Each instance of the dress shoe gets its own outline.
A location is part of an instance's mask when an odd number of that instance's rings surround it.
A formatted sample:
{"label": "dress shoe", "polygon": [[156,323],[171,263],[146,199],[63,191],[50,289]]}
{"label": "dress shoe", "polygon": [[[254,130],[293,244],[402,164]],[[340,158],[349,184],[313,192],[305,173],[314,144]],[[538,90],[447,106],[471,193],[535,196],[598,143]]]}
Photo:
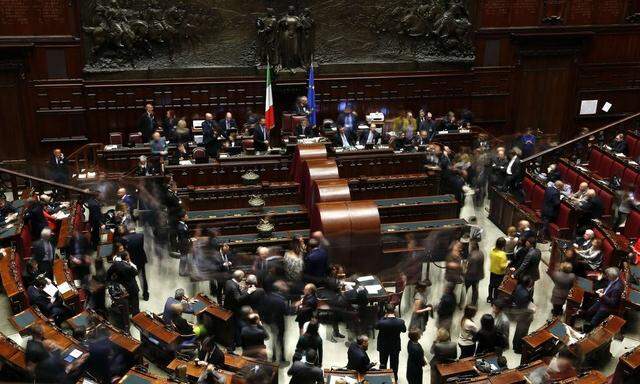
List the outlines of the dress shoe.
{"label": "dress shoe", "polygon": [[333,335],[334,338],[344,338],[346,337],[342,334],[338,332],[334,332]]}

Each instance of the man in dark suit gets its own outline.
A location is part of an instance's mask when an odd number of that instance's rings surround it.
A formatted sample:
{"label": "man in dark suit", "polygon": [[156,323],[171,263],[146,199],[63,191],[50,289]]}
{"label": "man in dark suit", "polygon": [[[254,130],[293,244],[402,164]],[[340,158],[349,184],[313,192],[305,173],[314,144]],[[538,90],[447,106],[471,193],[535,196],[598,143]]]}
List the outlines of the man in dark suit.
{"label": "man in dark suit", "polygon": [[333,136],[333,145],[336,147],[340,147],[347,148],[352,147],[355,145],[354,141],[352,137],[349,133],[344,126],[340,126],[337,133]]}
{"label": "man in dark suit", "polygon": [[228,138],[232,130],[237,130],[237,125],[236,121],[233,117],[231,112],[227,112],[224,119],[221,119],[218,123],[219,127],[221,128],[221,132],[224,137]]}
{"label": "man in dark suit", "polygon": [[137,206],[136,200],[132,195],[128,194],[125,188],[119,188],[117,191],[117,195],[121,202],[125,204],[129,210],[130,213],[133,213],[133,211],[136,207],[136,204]]}
{"label": "man in dark suit", "polygon": [[270,329],[273,338],[272,345],[272,361],[276,361],[277,350],[280,352],[279,362],[285,362],[284,346],[285,318],[288,313],[287,301],[284,295],[287,288],[286,283],[281,281],[274,283],[273,289],[266,295],[260,316]]}
{"label": "man in dark suit", "polygon": [[423,131],[419,131],[418,135],[415,136],[413,140],[413,144],[416,146],[425,146],[429,144],[430,140],[428,131],[422,130]]}
{"label": "man in dark suit", "polygon": [[514,271],[513,276],[520,281],[527,275],[533,283],[540,279],[539,266],[541,259],[541,254],[540,250],[536,248],[536,242],[535,237],[531,237],[525,240],[525,247],[527,248],[527,252],[524,257],[517,270]]}
{"label": "man in dark suit", "polygon": [[620,272],[618,268],[614,267],[610,267],[605,270],[605,275],[607,279],[607,283],[606,287],[597,290],[598,300],[587,311],[587,316],[592,316],[589,329],[584,329],[585,332],[589,331],[601,323],[618,308],[624,288],[624,284],[619,278]]}
{"label": "man in dark suit", "polygon": [[139,307],[139,287],[136,278],[138,271],[134,263],[131,262],[128,252],[121,252],[114,259],[114,261],[107,271],[107,276],[114,281],[122,285],[127,291],[127,298],[130,313],[134,315],[140,312]]}
{"label": "man in dark suit", "polygon": [[367,335],[361,335],[357,337],[356,341],[349,346],[347,354],[348,354],[348,358],[347,369],[354,370],[360,373],[364,373],[371,369],[376,364],[371,362],[366,351],[368,350],[369,339]]}
{"label": "man in dark suit", "polygon": [[615,137],[613,141],[610,146],[612,151],[615,153],[621,153],[625,155],[628,155],[628,147],[626,142],[624,139],[624,133],[620,133],[615,136]]}
{"label": "man in dark suit", "polygon": [[90,196],[86,202],[86,205],[89,213],[88,222],[90,227],[91,233],[91,244],[93,249],[96,249],[100,242],[100,229],[103,224],[103,220],[102,209],[101,205],[96,196]]}
{"label": "man in dark suit", "polygon": [[24,225],[29,224],[30,228],[30,233],[33,239],[39,239],[40,236],[43,229],[48,227],[48,223],[45,217],[44,212],[44,204],[37,198],[29,198],[25,206],[24,221]]}
{"label": "man in dark suit", "polygon": [[43,274],[49,279],[53,279],[53,271],[52,269],[54,260],[56,257],[56,251],[55,247],[51,242],[51,230],[48,228],[44,228],[41,232],[40,239],[36,241],[32,244],[32,256],[37,263],[38,267],[38,273]]}
{"label": "man in dark suit", "polygon": [[216,123],[213,119],[213,115],[210,113],[205,113],[205,120],[203,121],[201,126],[203,135],[203,142],[208,157],[217,157],[218,144],[218,140],[217,135],[218,127]]}
{"label": "man in dark suit", "polygon": [[289,384],[320,384],[324,383],[323,369],[315,365],[317,358],[317,352],[313,349],[309,349],[305,351],[306,361],[295,361],[286,373],[291,377]]}
{"label": "man in dark suit", "polygon": [[579,209],[581,212],[581,216],[579,220],[579,227],[584,228],[591,228],[593,225],[593,220],[600,220],[603,214],[604,210],[603,204],[601,199],[597,195],[596,191],[593,189],[588,189],[586,193],[586,199],[579,205]]}
{"label": "man in dark suit", "polygon": [[377,132],[375,124],[371,124],[369,130],[366,131],[361,133],[359,143],[362,145],[368,145],[366,144],[372,145],[379,144],[380,142],[381,137],[380,133]]}
{"label": "man in dark suit", "polygon": [[423,109],[420,109],[419,114],[417,120],[418,130],[427,132],[427,136],[430,141],[435,134],[435,127],[436,123],[432,116],[431,112],[427,112]]}
{"label": "man in dark suit", "polygon": [[142,142],[145,143],[149,142],[152,134],[156,129],[157,125],[154,114],[154,106],[150,103],[145,104],[145,111],[139,119],[137,124],[138,130],[142,135]]}
{"label": "man in dark suit", "polygon": [[377,338],[377,347],[380,357],[380,369],[386,369],[387,361],[390,360],[390,367],[394,372],[394,377],[398,380],[397,374],[399,361],[399,355],[401,348],[400,334],[406,332],[406,326],[404,320],[396,317],[393,305],[387,305],[385,316],[377,322],[375,328],[379,330]]}
{"label": "man in dark suit", "polygon": [[308,245],[310,250],[304,260],[304,272],[307,278],[312,278],[321,279],[326,277],[329,267],[329,263],[327,250],[323,247],[320,247],[318,241],[313,238],[309,240]]}
{"label": "man in dark suit", "polygon": [[244,356],[257,357],[260,353],[266,349],[265,340],[268,339],[268,335],[262,324],[259,315],[256,313],[251,313],[248,318],[248,324],[243,327],[241,331],[241,344]]}
{"label": "man in dark suit", "polygon": [[240,339],[242,329],[241,314],[240,308],[246,303],[248,296],[252,291],[246,290],[241,286],[241,282],[244,286],[243,279],[244,281],[244,272],[240,270],[233,271],[233,277],[226,282],[224,288],[224,307],[234,313],[233,317],[234,325],[234,343],[229,348],[232,352],[241,342],[241,337]]}
{"label": "man in dark suit", "polygon": [[68,184],[69,180],[69,175],[68,164],[66,159],[64,155],[60,149],[55,149],[49,161],[50,165],[51,173],[52,180],[59,183]]}
{"label": "man in dark suit", "polygon": [[7,216],[16,212],[18,212],[17,211],[10,202],[7,202],[6,197],[4,194],[0,194],[0,223],[4,223],[6,220]]}
{"label": "man in dark suit", "polygon": [[63,306],[60,295],[56,292],[54,301],[51,300],[51,296],[44,291],[45,286],[47,285],[47,281],[42,275],[35,279],[34,285],[28,286],[27,293],[29,297],[30,304],[36,307],[46,316],[53,319],[56,324],[59,325],[69,317],[69,311]]}
{"label": "man in dark suit", "polygon": [[299,136],[303,136],[309,138],[317,137],[317,136],[314,131],[313,127],[310,126],[307,118],[300,120],[300,124],[297,125],[295,129],[295,135],[301,137]]}
{"label": "man in dark suit", "polygon": [[514,194],[519,201],[523,200],[522,194],[520,190],[520,185],[522,181],[523,177],[523,172],[520,159],[519,158],[521,151],[517,148],[513,148],[510,153],[510,159],[505,171],[506,171],[506,179],[505,186],[507,190]]}
{"label": "man in dark suit", "polygon": [[544,192],[543,201],[541,212],[542,224],[542,236],[549,238],[549,224],[557,218],[561,203],[561,194],[560,192],[564,186],[563,182],[558,180],[552,185],[547,187]]}
{"label": "man in dark suit", "polygon": [[337,120],[337,125],[340,127],[344,127],[345,131],[348,136],[354,136],[357,130],[358,124],[357,114],[353,110],[351,105],[347,105],[342,113],[339,114]]}
{"label": "man in dark suit", "polygon": [[[225,283],[230,277],[231,272],[231,268],[233,264],[233,254],[228,244],[222,244],[218,251],[213,254],[213,259],[216,275],[210,282],[210,292],[217,297],[217,301],[220,305],[222,302]],[[217,248],[217,243],[213,246]]]}
{"label": "man in dark suit", "polygon": [[139,159],[138,165],[136,166],[135,171],[135,175],[138,176],[148,176],[153,174],[153,171],[149,165],[147,160],[147,156],[141,155]]}
{"label": "man in dark suit", "polygon": [[130,256],[131,260],[136,267],[138,271],[142,285],[143,291],[143,300],[147,301],[149,298],[149,293],[146,275],[146,264],[148,260],[144,247],[144,236],[142,233],[130,232],[121,237],[120,241],[125,247]]}
{"label": "man in dark suit", "polygon": [[257,126],[255,127],[253,135],[254,143],[254,147],[256,151],[265,151],[268,149],[269,145],[270,134],[269,129],[266,125],[266,119],[263,117],[261,117]]}
{"label": "man in dark suit", "polygon": [[295,114],[301,116],[309,116],[311,112],[308,105],[308,100],[306,96],[300,96],[297,100],[295,106]]}

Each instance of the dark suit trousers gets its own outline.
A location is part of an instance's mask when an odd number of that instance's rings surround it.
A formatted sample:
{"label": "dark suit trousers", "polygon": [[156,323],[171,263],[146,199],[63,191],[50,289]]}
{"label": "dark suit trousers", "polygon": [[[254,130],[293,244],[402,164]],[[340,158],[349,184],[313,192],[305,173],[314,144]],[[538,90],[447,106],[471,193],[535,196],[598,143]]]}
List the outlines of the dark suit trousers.
{"label": "dark suit trousers", "polygon": [[391,352],[387,351],[379,351],[380,360],[379,365],[380,363],[380,369],[386,369],[388,359],[390,362],[390,368],[393,370],[396,381],[396,383],[398,379],[397,372],[398,374],[399,356],[400,351],[395,351]]}
{"label": "dark suit trousers", "polygon": [[53,262],[51,261],[44,261],[44,260],[38,263],[38,270],[39,274],[43,274],[48,278],[52,280],[53,280],[53,267],[52,269]]}
{"label": "dark suit trousers", "polygon": [[285,341],[284,343],[285,325],[283,321],[282,323],[278,323],[268,324],[270,329],[272,333],[275,333],[275,335],[272,334],[273,339],[272,342],[272,361],[276,361],[277,352],[280,351],[280,360],[282,361],[286,360],[285,355]]}
{"label": "dark suit trousers", "polygon": [[146,274],[146,263],[144,264],[137,264],[136,266],[139,272],[139,278],[141,282],[143,295],[148,295],[148,286]]}
{"label": "dark suit trousers", "polygon": [[596,327],[601,323],[611,314],[609,310],[604,308],[598,301],[588,309],[587,314],[592,316],[588,329],[585,329],[585,332],[589,331]]}

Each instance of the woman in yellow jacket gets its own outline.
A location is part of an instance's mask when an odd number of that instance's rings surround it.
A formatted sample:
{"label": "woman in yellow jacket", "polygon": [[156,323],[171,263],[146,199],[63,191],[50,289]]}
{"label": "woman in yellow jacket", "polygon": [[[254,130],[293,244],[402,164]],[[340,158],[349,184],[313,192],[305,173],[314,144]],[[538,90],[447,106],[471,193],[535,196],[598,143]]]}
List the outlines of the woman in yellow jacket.
{"label": "woman in yellow jacket", "polygon": [[491,303],[495,298],[497,289],[500,285],[506,273],[509,262],[505,250],[506,242],[505,238],[501,237],[496,240],[496,243],[490,254],[490,281],[487,302]]}

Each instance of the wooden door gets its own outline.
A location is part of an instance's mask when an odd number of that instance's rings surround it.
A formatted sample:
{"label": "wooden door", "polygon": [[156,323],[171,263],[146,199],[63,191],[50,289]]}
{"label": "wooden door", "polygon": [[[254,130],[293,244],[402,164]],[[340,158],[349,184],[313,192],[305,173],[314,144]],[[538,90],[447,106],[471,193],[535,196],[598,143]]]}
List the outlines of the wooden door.
{"label": "wooden door", "polygon": [[24,112],[22,101],[22,97],[23,81],[20,67],[12,64],[4,64],[0,62],[0,160],[19,159],[24,159],[25,155]]}
{"label": "wooden door", "polygon": [[574,56],[567,55],[551,56],[538,56],[522,57],[515,96],[516,100],[513,119],[516,123],[516,129],[521,132],[528,127],[541,130],[544,134],[556,134],[559,139],[563,141],[569,138],[573,130],[572,120],[575,93],[574,70],[573,71]]}

